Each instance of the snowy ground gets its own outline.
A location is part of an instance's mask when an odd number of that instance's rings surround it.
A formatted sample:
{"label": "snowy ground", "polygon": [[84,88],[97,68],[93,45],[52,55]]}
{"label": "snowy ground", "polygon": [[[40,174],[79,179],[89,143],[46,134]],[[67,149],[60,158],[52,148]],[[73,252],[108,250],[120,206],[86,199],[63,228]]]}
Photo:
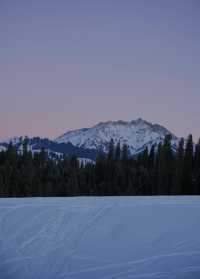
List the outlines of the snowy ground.
{"label": "snowy ground", "polygon": [[136,278],[149,279],[200,278],[200,197],[129,197],[91,198],[46,198],[24,199],[0,199],[0,278],[19,279],[62,279],[71,278],[76,279],[80,278],[89,279],[122,279]]}

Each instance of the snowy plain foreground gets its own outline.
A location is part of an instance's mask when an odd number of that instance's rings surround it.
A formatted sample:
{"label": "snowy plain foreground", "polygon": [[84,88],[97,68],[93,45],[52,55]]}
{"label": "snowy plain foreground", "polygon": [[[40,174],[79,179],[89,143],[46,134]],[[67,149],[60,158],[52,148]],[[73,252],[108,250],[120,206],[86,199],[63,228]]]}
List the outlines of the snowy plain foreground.
{"label": "snowy plain foreground", "polygon": [[19,199],[0,199],[0,279],[63,279],[67,278],[80,279],[117,279],[142,278],[146,279],[175,278],[183,278],[200,279],[200,197],[111,197],[105,198],[84,197],[80,198],[41,198]]}

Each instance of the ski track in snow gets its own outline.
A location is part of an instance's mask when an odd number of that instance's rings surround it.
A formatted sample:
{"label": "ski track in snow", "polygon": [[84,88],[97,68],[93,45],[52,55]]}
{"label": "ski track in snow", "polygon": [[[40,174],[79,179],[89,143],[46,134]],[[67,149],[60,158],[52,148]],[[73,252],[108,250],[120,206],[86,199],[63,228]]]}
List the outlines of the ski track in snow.
{"label": "ski track in snow", "polygon": [[81,198],[40,198],[18,199],[0,199],[0,279],[83,279],[119,279],[123,278],[176,279],[200,279],[200,197],[113,197],[99,198],[83,197]]}
{"label": "ski track in snow", "polygon": [[[146,262],[150,262],[158,259],[172,257],[187,256],[196,255],[200,255],[200,251],[192,251],[194,252],[186,253],[175,253],[171,254],[154,256],[149,258],[145,258],[140,260],[126,262],[126,263],[115,264],[105,265],[100,267],[94,268],[90,268],[81,270],[77,272],[74,272],[61,275],[62,277],[66,276],[75,275],[81,273],[89,272],[92,271],[105,270],[115,268],[126,268],[127,271],[128,266],[131,266],[137,264],[142,264]],[[113,274],[112,276],[106,277],[103,278],[105,279],[112,278]],[[118,274],[116,275],[122,274],[125,272],[122,272]],[[191,266],[190,269],[191,269],[195,268]],[[188,270],[188,269],[189,268],[185,269]],[[131,270],[133,270],[132,268]],[[200,270],[200,267],[199,268]]]}
{"label": "ski track in snow", "polygon": [[[133,265],[142,264],[146,262],[150,262],[154,261],[158,259],[172,257],[187,256],[196,255],[200,255],[200,251],[192,251],[194,252],[186,253],[175,253],[163,255],[154,256],[149,258],[139,259],[141,260],[131,261],[127,262],[118,264],[111,264],[102,266],[95,268],[90,268],[81,270],[77,272],[73,272],[61,275],[62,277],[72,275],[93,271],[104,270],[115,268],[126,268],[126,271],[128,267]],[[106,277],[103,279],[112,278],[112,276],[111,276],[107,277]]]}

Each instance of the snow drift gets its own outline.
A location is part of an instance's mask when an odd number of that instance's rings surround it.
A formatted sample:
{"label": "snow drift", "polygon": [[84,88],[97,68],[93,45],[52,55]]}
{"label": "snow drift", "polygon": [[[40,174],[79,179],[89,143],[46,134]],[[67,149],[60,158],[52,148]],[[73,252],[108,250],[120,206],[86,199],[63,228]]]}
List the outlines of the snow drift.
{"label": "snow drift", "polygon": [[41,198],[19,199],[0,199],[0,279],[47,279],[84,278],[88,279],[153,278],[182,278],[200,279],[200,197],[133,197],[83,198]]}

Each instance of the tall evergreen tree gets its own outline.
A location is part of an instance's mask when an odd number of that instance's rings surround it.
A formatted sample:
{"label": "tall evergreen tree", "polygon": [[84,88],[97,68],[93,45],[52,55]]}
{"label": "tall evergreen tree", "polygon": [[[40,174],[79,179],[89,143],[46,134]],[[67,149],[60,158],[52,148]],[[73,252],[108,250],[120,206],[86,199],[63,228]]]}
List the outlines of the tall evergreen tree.
{"label": "tall evergreen tree", "polygon": [[125,144],[123,144],[122,151],[122,160],[125,164],[127,162],[128,158],[128,146]]}
{"label": "tall evergreen tree", "polygon": [[194,168],[195,170],[199,170],[200,168],[200,138],[199,140],[195,147],[194,163]]}
{"label": "tall evergreen tree", "polygon": [[193,155],[193,140],[192,135],[189,135],[187,140],[185,152],[184,158],[183,169],[183,193],[186,194],[192,194],[193,192]]}
{"label": "tall evergreen tree", "polygon": [[174,173],[174,178],[173,189],[172,193],[177,194],[181,194],[183,190],[182,188],[183,180],[183,172],[184,154],[184,140],[182,137],[179,142],[179,143],[177,151],[175,158]]}
{"label": "tall evergreen tree", "polygon": [[148,148],[146,147],[144,151],[141,153],[141,158],[140,156],[142,166],[145,168],[148,168],[148,164],[149,156]]}
{"label": "tall evergreen tree", "polygon": [[115,160],[118,161],[120,160],[121,156],[121,149],[120,142],[118,142],[118,143],[115,150]]}
{"label": "tall evergreen tree", "polygon": [[194,163],[194,180],[195,178],[194,185],[194,194],[200,194],[200,138],[198,142],[199,143],[197,143],[195,148]]}
{"label": "tall evergreen tree", "polygon": [[114,158],[114,153],[115,149],[114,145],[114,141],[112,138],[109,144],[108,155],[108,160],[113,160]]}
{"label": "tall evergreen tree", "polygon": [[23,141],[22,142],[22,153],[25,157],[27,155],[28,151],[28,145],[29,141],[28,137],[25,137]]}
{"label": "tall evergreen tree", "polygon": [[152,145],[148,158],[148,175],[149,183],[148,181],[149,185],[149,194],[151,195],[155,194],[156,180],[156,160],[155,151],[155,147],[156,146]]}
{"label": "tall evergreen tree", "polygon": [[173,166],[174,162],[173,159],[173,155],[171,145],[171,135],[166,135],[165,139],[160,151],[159,166],[159,172],[158,176],[159,182],[158,180],[159,190],[159,194],[170,194],[173,186]]}
{"label": "tall evergreen tree", "polygon": [[152,145],[150,151],[148,159],[148,168],[151,169],[154,167],[155,161],[155,145]]}
{"label": "tall evergreen tree", "polygon": [[153,193],[158,195],[162,193],[162,166],[163,154],[162,149],[162,145],[161,141],[158,145],[156,154],[155,165],[155,171],[156,181],[153,191]]}

